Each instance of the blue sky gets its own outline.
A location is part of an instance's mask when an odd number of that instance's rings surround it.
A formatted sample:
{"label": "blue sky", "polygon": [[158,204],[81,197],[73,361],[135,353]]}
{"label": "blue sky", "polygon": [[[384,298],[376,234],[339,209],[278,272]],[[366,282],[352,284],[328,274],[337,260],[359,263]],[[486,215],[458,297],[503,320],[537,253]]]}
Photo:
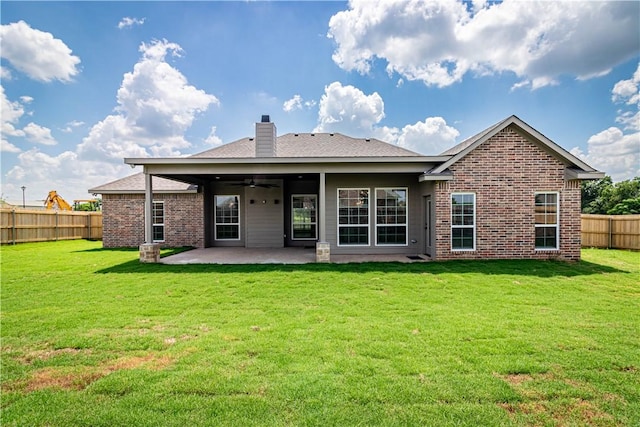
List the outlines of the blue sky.
{"label": "blue sky", "polygon": [[28,200],[43,199],[52,188],[68,200],[89,198],[87,189],[136,172],[123,164],[123,157],[189,155],[252,134],[262,114],[270,114],[280,133],[326,131],[379,138],[425,154],[435,154],[513,114],[592,165],[621,181],[640,174],[639,62],[640,58],[640,2],[475,2],[369,1],[342,2],[1,2],[2,100],[2,198],[21,201],[23,185]]}

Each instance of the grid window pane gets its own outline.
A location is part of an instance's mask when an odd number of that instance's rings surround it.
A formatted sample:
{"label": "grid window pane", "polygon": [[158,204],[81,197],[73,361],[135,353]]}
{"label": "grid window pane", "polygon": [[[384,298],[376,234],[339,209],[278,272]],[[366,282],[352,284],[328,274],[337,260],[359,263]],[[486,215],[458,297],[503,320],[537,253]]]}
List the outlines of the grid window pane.
{"label": "grid window pane", "polygon": [[347,227],[339,227],[339,243],[342,245],[368,245],[368,227],[353,227],[349,226]]}
{"label": "grid window pane", "polygon": [[369,245],[369,189],[338,189],[338,241],[340,245]]}
{"label": "grid window pane", "polygon": [[381,245],[407,245],[407,189],[379,188],[376,192],[376,244]]}
{"label": "grid window pane", "polygon": [[164,202],[152,202],[152,238],[154,242],[162,242],[165,240],[164,233]]}
{"label": "grid window pane", "polygon": [[239,196],[235,195],[215,195],[215,238],[218,240],[236,240],[240,239],[239,228],[240,211],[239,206]]}
{"label": "grid window pane", "polygon": [[559,211],[558,206],[558,193],[539,193],[535,195],[534,221],[535,219],[535,245],[536,249],[558,249],[558,215]]}
{"label": "grid window pane", "polygon": [[451,223],[452,227],[451,232],[451,246],[453,250],[471,250],[475,249],[475,194],[471,193],[460,193],[451,195]]}
{"label": "grid window pane", "polygon": [[316,239],[317,229],[316,217],[317,217],[317,195],[292,195],[292,239]]}
{"label": "grid window pane", "polygon": [[473,249],[474,247],[473,228],[453,228],[452,231],[452,247],[455,249]]}

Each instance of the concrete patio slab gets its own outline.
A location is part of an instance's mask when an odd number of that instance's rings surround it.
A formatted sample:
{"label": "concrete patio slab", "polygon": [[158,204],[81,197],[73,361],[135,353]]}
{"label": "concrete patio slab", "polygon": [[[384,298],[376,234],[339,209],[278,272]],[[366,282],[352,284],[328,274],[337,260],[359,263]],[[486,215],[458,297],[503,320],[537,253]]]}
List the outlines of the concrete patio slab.
{"label": "concrete patio slab", "polygon": [[[160,263],[167,264],[300,264],[315,263],[315,249],[290,247],[284,248],[253,248],[231,247],[217,247],[195,249],[166,257],[160,259]],[[401,262],[405,263],[426,261],[429,259],[423,256],[421,260],[413,260],[404,255],[331,255],[331,263],[340,263],[381,262]]]}

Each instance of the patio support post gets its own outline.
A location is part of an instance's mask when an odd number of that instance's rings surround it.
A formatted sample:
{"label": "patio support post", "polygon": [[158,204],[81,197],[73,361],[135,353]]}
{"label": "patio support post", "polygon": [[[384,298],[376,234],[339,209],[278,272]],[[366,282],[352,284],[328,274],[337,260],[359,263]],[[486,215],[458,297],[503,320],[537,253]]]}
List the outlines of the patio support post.
{"label": "patio support post", "polygon": [[144,243],[139,248],[140,256],[139,260],[143,263],[158,263],[160,259],[160,245],[153,242],[153,200],[152,179],[152,175],[145,170],[145,189],[144,212]]}
{"label": "patio support post", "polygon": [[318,221],[318,226],[319,238],[316,244],[316,262],[330,262],[330,246],[326,238],[326,176],[325,172],[320,172],[319,181],[319,198]]}

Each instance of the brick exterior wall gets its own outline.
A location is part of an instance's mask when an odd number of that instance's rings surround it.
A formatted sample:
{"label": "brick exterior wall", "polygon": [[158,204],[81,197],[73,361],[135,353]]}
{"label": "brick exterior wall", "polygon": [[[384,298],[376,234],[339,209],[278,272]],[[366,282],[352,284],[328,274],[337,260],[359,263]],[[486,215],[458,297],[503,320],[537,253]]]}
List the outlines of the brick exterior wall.
{"label": "brick exterior wall", "polygon": [[[545,151],[508,126],[450,167],[454,177],[453,181],[436,183],[435,195],[436,213],[436,260],[505,258],[516,259],[549,259],[580,260],[580,181],[565,181],[565,165]],[[476,194],[476,249],[472,251],[451,251],[451,194],[457,192],[470,192]],[[534,210],[536,192],[559,192],[560,250],[535,250],[535,233]]]}
{"label": "brick exterior wall", "polygon": [[[137,247],[144,242],[144,194],[122,194],[118,195],[104,194],[102,199],[103,205],[103,244],[104,248],[123,247]],[[165,241],[160,246],[167,247],[192,246],[197,247],[204,247],[204,210],[203,194],[154,194],[154,201],[164,201],[165,227]]]}

